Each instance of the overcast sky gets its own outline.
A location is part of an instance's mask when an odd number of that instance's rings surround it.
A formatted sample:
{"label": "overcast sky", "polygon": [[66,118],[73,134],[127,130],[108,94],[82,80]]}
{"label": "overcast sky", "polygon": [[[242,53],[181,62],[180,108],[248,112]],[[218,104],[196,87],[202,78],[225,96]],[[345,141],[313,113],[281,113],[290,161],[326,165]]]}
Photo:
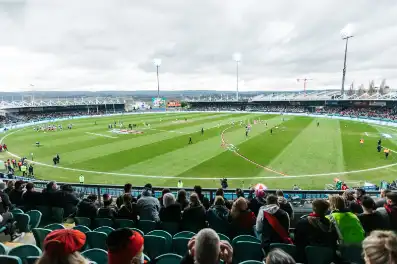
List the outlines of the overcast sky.
{"label": "overcast sky", "polygon": [[233,53],[240,52],[242,58],[239,66],[240,90],[302,90],[303,83],[297,83],[297,78],[313,78],[308,84],[308,89],[339,89],[341,85],[344,49],[345,44],[340,35],[342,29],[349,24],[355,36],[349,42],[346,84],[347,88],[353,80],[356,87],[362,83],[367,87],[370,80],[374,79],[377,86],[384,77],[392,88],[397,88],[397,1],[349,0],[252,1],[248,0],[159,0],[155,1],[105,0],[0,0],[0,91],[45,90],[157,90],[156,69],[153,63],[153,58],[161,58],[160,75],[160,89],[167,90],[207,89],[234,90],[236,86],[236,63],[233,59]]}

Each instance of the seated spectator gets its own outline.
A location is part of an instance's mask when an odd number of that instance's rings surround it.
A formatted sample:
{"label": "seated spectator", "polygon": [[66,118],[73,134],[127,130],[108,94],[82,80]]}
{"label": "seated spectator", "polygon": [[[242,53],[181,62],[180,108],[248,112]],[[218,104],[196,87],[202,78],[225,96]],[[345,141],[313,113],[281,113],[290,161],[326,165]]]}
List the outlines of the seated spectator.
{"label": "seated spectator", "polygon": [[254,213],[257,218],[259,211],[259,210],[262,206],[266,205],[265,195],[265,191],[262,189],[259,189],[255,190],[251,190],[251,192],[254,191],[255,195],[255,197],[254,198],[249,200],[249,209]]}
{"label": "seated spectator", "polygon": [[137,199],[136,198],[132,196],[132,184],[128,183],[124,185],[124,194],[123,194],[119,196],[116,200],[116,204],[119,209],[121,207],[123,203],[124,195],[125,194],[127,194],[131,195],[132,199],[132,202],[136,203],[137,201]]}
{"label": "seated spectator", "polygon": [[289,216],[289,217],[292,221],[294,218],[294,213],[293,208],[290,202],[288,202],[286,198],[285,198],[282,190],[278,190],[277,189],[276,194],[278,198],[278,202],[279,204],[281,209],[285,211]]}
{"label": "seated spectator", "polygon": [[160,220],[163,222],[175,222],[180,223],[181,219],[181,208],[180,204],[176,203],[175,196],[171,193],[165,193],[162,200],[163,202],[163,207],[161,207],[160,212]]}
{"label": "seated spectator", "polygon": [[158,198],[158,199],[161,207],[165,206],[163,204],[163,199],[164,195],[171,192],[169,188],[165,188],[162,190],[162,194],[161,197]]}
{"label": "seated spectator", "polygon": [[346,208],[345,200],[341,196],[337,195],[333,195],[329,198],[331,213],[326,217],[334,224],[338,234],[340,241],[347,244],[352,243],[360,243],[364,240],[365,234],[364,230],[357,216]]}
{"label": "seated spectator", "polygon": [[384,208],[380,208],[378,209],[384,216],[388,221],[390,226],[389,227],[391,230],[397,232],[397,193],[391,192],[390,191],[387,195],[387,202]]}
{"label": "seated spectator", "polygon": [[232,206],[232,202],[229,202],[224,196],[224,190],[222,188],[218,188],[220,189],[217,189],[215,196],[216,194],[216,198],[217,196],[221,196],[223,199],[226,207],[230,210]]}
{"label": "seated spectator", "polygon": [[204,206],[205,210],[208,210],[210,206],[210,204],[209,199],[202,194],[202,190],[201,186],[196,185],[195,187],[194,185],[194,192],[197,194],[200,201],[203,206]]}
{"label": "seated spectator", "polygon": [[17,181],[16,180],[14,189],[13,189],[9,192],[9,196],[11,203],[17,206],[23,206],[23,202],[22,197],[24,185],[23,181]]}
{"label": "seated spectator", "polygon": [[237,197],[237,198],[244,197],[242,198],[246,197],[244,195],[244,191],[242,189],[238,188],[237,187],[235,193]]}
{"label": "seated spectator", "polygon": [[112,205],[113,200],[112,199],[111,195],[107,194],[104,194],[103,197],[103,207],[99,208],[97,211],[97,217],[100,218],[108,218],[114,220],[116,220],[115,219],[117,215],[117,211]]}
{"label": "seated spectator", "polygon": [[183,211],[182,216],[182,230],[186,230],[194,232],[198,232],[201,228],[202,229],[206,227],[206,211],[204,207],[201,203],[197,194],[198,193],[192,193],[190,197],[190,202],[188,207]]}
{"label": "seated spectator", "polygon": [[369,236],[362,242],[364,258],[366,264],[386,264],[384,263],[393,264],[397,264],[397,237],[395,233],[391,231],[373,231],[370,236]]}
{"label": "seated spectator", "polygon": [[93,194],[89,194],[87,198],[82,199],[82,201],[77,205],[77,209],[76,216],[79,217],[86,217],[92,219],[93,219],[96,217],[98,209],[96,201],[97,199],[97,195]]}
{"label": "seated spectator", "polygon": [[4,189],[4,194],[5,192],[8,196],[10,192],[10,191],[14,189],[15,184],[15,180],[10,180],[9,182],[8,180],[7,187],[8,188]]}
{"label": "seated spectator", "polygon": [[342,194],[344,201],[345,199],[346,209],[348,210],[355,214],[359,214],[363,213],[363,210],[360,203],[356,200],[354,191],[352,190],[347,190]]}
{"label": "seated spectator", "polygon": [[264,263],[269,264],[294,264],[296,263],[294,259],[287,253],[284,251],[280,249],[276,248],[269,252]]}
{"label": "seated spectator", "polygon": [[255,225],[256,221],[256,219],[255,214],[248,209],[248,204],[246,199],[242,197],[240,197],[233,203],[230,215],[231,221],[231,232],[230,234],[232,238],[239,235],[245,234],[252,235],[253,226]]}
{"label": "seated spectator", "polygon": [[189,202],[186,197],[187,197],[186,191],[183,189],[182,189],[178,191],[178,193],[176,202],[180,204],[181,208],[181,211],[183,211],[187,206],[188,208]]}
{"label": "seated spectator", "polygon": [[386,222],[379,211],[376,211],[375,208],[376,206],[374,201],[371,197],[367,196],[363,196],[362,198],[361,196],[361,204],[365,213],[358,215],[358,217],[362,225],[365,232],[366,237],[367,236],[374,230],[384,230],[388,229],[388,221]]}
{"label": "seated spectator", "polygon": [[319,246],[332,248],[336,249],[338,237],[336,230],[330,220],[325,217],[329,208],[329,204],[326,200],[318,199],[313,201],[312,205],[313,211],[308,217],[300,219],[296,226],[295,231],[295,244],[298,250],[298,258],[301,263],[306,263],[305,256],[305,250],[306,246]]}
{"label": "seated spectator", "polygon": [[390,190],[386,189],[382,189],[380,193],[380,199],[376,201],[376,208],[380,208],[385,206],[384,205],[386,204],[387,197],[386,197],[389,192],[391,192]]}
{"label": "seated spectator", "polygon": [[58,206],[57,201],[56,192],[57,194],[58,187],[57,183],[54,181],[50,181],[52,182],[47,183],[46,188],[42,190],[43,197],[42,195],[43,203],[43,205],[52,206]]}
{"label": "seated spectator", "polygon": [[362,197],[366,195],[366,191],[364,190],[365,189],[359,188],[355,190],[355,194],[356,202],[357,204],[361,205]]}
{"label": "seated spectator", "polygon": [[14,221],[12,213],[9,212],[10,209],[12,209],[12,205],[7,194],[4,191],[6,186],[4,182],[0,180],[0,227],[2,227],[6,226],[6,230],[5,233],[10,235],[12,241],[18,237],[19,236],[21,236],[15,232],[15,228]]}
{"label": "seated spectator", "polygon": [[106,242],[108,249],[108,264],[144,264],[144,256],[143,252],[144,246],[144,240],[143,236],[139,233],[131,230],[127,228],[123,228],[112,231],[107,238]]}
{"label": "seated spectator", "polygon": [[229,242],[225,241],[220,241],[218,234],[213,230],[209,228],[206,228],[199,231],[198,234],[191,239],[188,244],[188,252],[187,254],[180,263],[183,264],[217,264],[221,262],[229,264],[232,263],[233,249]]}
{"label": "seated spectator", "polygon": [[85,244],[86,240],[86,235],[80,231],[71,229],[64,229],[60,230],[56,230],[47,235],[44,241],[44,251],[42,255],[36,264],[88,264],[89,260],[85,259],[79,252]]}
{"label": "seated spectator", "polygon": [[280,208],[278,202],[278,198],[273,195],[269,195],[266,200],[267,205],[261,207],[259,211],[256,223],[256,232],[260,235],[264,249],[267,251],[271,243],[285,243],[290,244],[289,232],[290,220],[288,214]]}
{"label": "seated spectator", "polygon": [[64,217],[68,217],[76,212],[77,208],[77,204],[81,201],[75,196],[72,186],[68,184],[66,184],[61,186],[61,190],[57,191],[52,195],[50,194],[52,193],[46,193],[51,195],[56,201],[54,201],[53,206],[59,207],[64,209]]}
{"label": "seated spectator", "polygon": [[140,217],[140,220],[149,220],[157,222],[161,221],[160,220],[159,215],[160,205],[159,200],[152,196],[152,191],[149,189],[145,189],[142,193],[141,197],[138,199],[137,204],[137,210]]}
{"label": "seated spectator", "polygon": [[221,196],[216,196],[214,203],[214,204],[207,212],[207,218],[210,228],[214,229],[216,232],[221,233],[227,235],[229,235],[229,216],[230,212],[228,208],[227,208],[223,197]]}
{"label": "seated spectator", "polygon": [[40,192],[36,192],[34,188],[34,184],[30,182],[26,184],[26,191],[27,192],[23,193],[22,198],[25,211],[28,211],[36,209],[37,207],[38,206],[42,204],[42,195]]}
{"label": "seated spectator", "polygon": [[138,219],[137,211],[136,207],[136,203],[134,203],[131,194],[127,193],[126,192],[123,196],[123,203],[119,208],[117,218],[121,219],[125,219],[132,220],[136,222]]}

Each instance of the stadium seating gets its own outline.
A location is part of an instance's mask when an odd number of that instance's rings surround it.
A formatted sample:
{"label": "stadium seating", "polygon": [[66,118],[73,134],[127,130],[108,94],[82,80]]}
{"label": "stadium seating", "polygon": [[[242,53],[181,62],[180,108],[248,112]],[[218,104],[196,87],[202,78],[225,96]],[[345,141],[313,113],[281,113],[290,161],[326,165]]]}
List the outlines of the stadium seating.
{"label": "stadium seating", "polygon": [[144,238],[144,252],[149,258],[154,259],[159,256],[168,253],[167,247],[168,243],[166,238],[159,236],[149,235],[145,235]]}
{"label": "stadium seating", "polygon": [[27,214],[21,213],[17,213],[13,215],[16,222],[16,226],[19,231],[22,232],[29,232],[30,230],[30,216]]}
{"label": "stadium seating", "polygon": [[90,232],[91,230],[87,227],[83,225],[76,225],[78,226],[74,226],[73,229],[78,230],[84,233]]}
{"label": "stadium seating", "polygon": [[138,228],[144,232],[146,234],[156,229],[157,223],[153,221],[145,220],[140,220],[138,223]]}
{"label": "stadium seating", "polygon": [[325,247],[307,246],[305,249],[307,261],[308,264],[327,264],[331,263],[334,259],[334,250],[330,248]]}
{"label": "stadium seating", "polygon": [[36,210],[31,210],[25,213],[30,216],[30,228],[35,228],[39,227],[41,221],[42,215],[42,213],[40,211]]}
{"label": "stadium seating", "polygon": [[43,249],[43,244],[45,237],[53,230],[48,229],[38,228],[33,228],[32,231],[34,238],[36,242],[36,244],[39,248]]}
{"label": "stadium seating", "polygon": [[94,249],[90,249],[83,252],[82,251],[82,255],[86,258],[95,262],[98,264],[107,264],[108,262],[108,255],[106,250],[96,248]]}
{"label": "stadium seating", "polygon": [[342,260],[353,263],[362,264],[364,263],[364,260],[362,256],[362,246],[360,245],[343,245],[340,247],[340,251]]}
{"label": "stadium seating", "polygon": [[179,223],[175,222],[162,222],[161,225],[161,229],[166,231],[172,235],[176,234],[180,230]]}
{"label": "stadium seating", "polygon": [[155,263],[158,264],[172,264],[179,263],[182,259],[182,257],[180,255],[169,253],[158,256],[155,260]]}
{"label": "stadium seating", "polygon": [[80,225],[88,227],[92,226],[91,225],[91,220],[90,218],[82,217],[75,217],[74,220],[76,225]]}
{"label": "stadium seating", "polygon": [[125,219],[116,219],[116,224],[118,228],[131,228],[135,227],[135,225],[134,221]]}
{"label": "stadium seating", "polygon": [[296,260],[297,258],[297,250],[296,246],[288,244],[277,243],[274,243],[270,244],[270,250],[277,248],[281,249],[290,255]]}
{"label": "stadium seating", "polygon": [[94,226],[96,227],[100,227],[104,226],[113,227],[114,225],[114,223],[112,219],[106,218],[96,218],[94,221]]}
{"label": "stadium seating", "polygon": [[27,258],[26,256],[25,262],[28,264],[35,264],[40,257],[38,256],[28,256]]}
{"label": "stadium seating", "polygon": [[142,230],[135,228],[129,228],[132,230],[139,233],[143,236],[144,236],[144,232]]}
{"label": "stadium seating", "polygon": [[189,239],[193,237],[195,234],[195,233],[188,231],[182,231],[174,235],[174,238],[189,238]]}
{"label": "stadium seating", "polygon": [[3,255],[7,254],[9,249],[4,245],[5,244],[0,243],[0,255]]}
{"label": "stadium seating", "polygon": [[107,248],[106,244],[107,234],[102,232],[91,231],[86,233],[87,239],[86,237],[87,241],[88,247],[92,249],[96,248],[106,250]]}
{"label": "stadium seating", "polygon": [[220,239],[220,240],[224,240],[229,242],[230,244],[231,242],[231,241],[229,237],[223,234],[219,233],[218,234],[218,235]]}
{"label": "stadium seating", "polygon": [[2,255],[0,255],[0,263],[3,264],[23,264],[22,260],[18,257],[14,256]]}
{"label": "stadium seating", "polygon": [[157,236],[165,238],[166,242],[166,246],[165,248],[166,252],[171,252],[172,248],[172,236],[168,232],[161,230],[155,230],[148,233],[146,235]]}
{"label": "stadium seating", "polygon": [[102,226],[100,227],[99,227],[93,230],[94,231],[98,232],[102,232],[106,234],[107,235],[109,235],[113,230],[114,232],[114,228],[107,226]]}
{"label": "stadium seating", "polygon": [[248,260],[255,260],[259,261],[263,260],[264,256],[262,249],[261,243],[257,242],[245,241],[237,241],[233,246],[234,251],[233,254],[233,259],[235,263],[239,263]]}
{"label": "stadium seating", "polygon": [[188,243],[190,239],[191,238],[178,237],[174,237],[172,241],[173,247],[173,252],[179,255],[180,255],[184,256],[182,255],[186,254],[186,253],[188,249]]}
{"label": "stadium seating", "polygon": [[50,224],[44,227],[46,229],[53,230],[51,231],[55,230],[64,229],[66,228],[62,225],[57,223],[52,223],[54,224]]}
{"label": "stadium seating", "polygon": [[40,256],[42,253],[41,249],[39,247],[32,245],[20,245],[10,250],[8,253],[9,256],[16,256],[18,257],[24,262],[27,257],[32,256]]}

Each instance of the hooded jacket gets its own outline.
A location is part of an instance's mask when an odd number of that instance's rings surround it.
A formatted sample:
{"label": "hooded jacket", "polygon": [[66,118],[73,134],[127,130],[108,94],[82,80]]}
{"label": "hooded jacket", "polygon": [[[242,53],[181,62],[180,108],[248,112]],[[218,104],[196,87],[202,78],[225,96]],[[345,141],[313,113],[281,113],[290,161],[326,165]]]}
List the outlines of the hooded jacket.
{"label": "hooded jacket", "polygon": [[220,233],[227,234],[228,236],[229,232],[229,217],[230,213],[226,206],[218,205],[213,205],[207,212],[207,219],[210,227]]}
{"label": "hooded jacket", "polygon": [[342,210],[338,211],[334,211],[329,215],[327,217],[334,225],[338,234],[340,240],[347,244],[352,243],[361,243],[365,237],[365,233],[360,221],[357,216],[353,213],[347,210]]}
{"label": "hooded jacket", "polygon": [[285,198],[281,196],[278,197],[278,202],[281,209],[285,211],[289,216],[289,217],[291,220],[294,219],[294,211],[292,206],[290,202]]}

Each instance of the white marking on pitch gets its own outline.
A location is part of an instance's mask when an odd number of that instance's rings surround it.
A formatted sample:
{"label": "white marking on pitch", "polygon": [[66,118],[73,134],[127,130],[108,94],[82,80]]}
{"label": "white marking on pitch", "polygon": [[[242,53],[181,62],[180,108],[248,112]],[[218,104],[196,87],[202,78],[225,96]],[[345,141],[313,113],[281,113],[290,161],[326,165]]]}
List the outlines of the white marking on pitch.
{"label": "white marking on pitch", "polygon": [[119,138],[117,137],[107,135],[94,133],[90,132],[84,132],[87,134],[98,136],[102,137],[111,138]]}
{"label": "white marking on pitch", "polygon": [[366,132],[365,133],[365,134],[368,138],[368,133]]}

